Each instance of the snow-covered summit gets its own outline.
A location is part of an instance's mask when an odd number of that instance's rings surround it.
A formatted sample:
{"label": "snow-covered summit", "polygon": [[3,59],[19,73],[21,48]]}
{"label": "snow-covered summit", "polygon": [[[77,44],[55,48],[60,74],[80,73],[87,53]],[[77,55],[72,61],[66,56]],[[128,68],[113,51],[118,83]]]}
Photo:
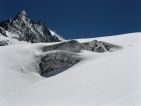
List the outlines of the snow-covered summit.
{"label": "snow-covered summit", "polygon": [[[0,34],[3,36],[7,37],[11,39],[17,39],[19,41],[24,41],[33,43],[42,42],[56,42],[60,41],[60,37],[56,36],[57,34],[56,35],[52,35],[52,34],[49,29],[47,25],[43,22],[39,21],[40,22],[35,22],[30,19],[26,11],[24,10],[22,11],[20,11],[14,18],[3,21],[0,21]],[[0,40],[1,42],[1,37]]]}

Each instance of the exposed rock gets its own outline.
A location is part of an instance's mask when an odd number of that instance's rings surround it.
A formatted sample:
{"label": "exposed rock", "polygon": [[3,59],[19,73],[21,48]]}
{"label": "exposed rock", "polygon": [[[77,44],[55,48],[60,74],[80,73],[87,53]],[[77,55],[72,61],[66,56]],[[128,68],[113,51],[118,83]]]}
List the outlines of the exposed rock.
{"label": "exposed rock", "polygon": [[121,47],[117,45],[106,42],[102,41],[100,41],[104,46],[108,52],[109,51],[112,52],[113,50],[111,49],[115,49],[118,50],[122,48],[123,47]]}
{"label": "exposed rock", "polygon": [[40,69],[40,75],[46,77],[54,76],[55,75],[66,70],[67,69],[71,67],[82,60],[82,58],[77,54],[72,52],[62,51],[56,51],[54,52],[49,52],[44,56],[41,58],[41,61],[39,65]]}
{"label": "exposed rock", "polygon": [[113,44],[101,41],[93,40],[94,41],[85,42],[81,44],[85,45],[85,49],[90,51],[99,52],[99,53],[102,52],[111,51],[111,49],[116,48],[116,49],[120,49],[121,47]]}
{"label": "exposed rock", "polygon": [[8,42],[8,40],[2,41],[4,40],[0,41],[0,46],[8,45],[9,40]]}
{"label": "exposed rock", "polygon": [[50,29],[49,30],[52,36],[56,36],[60,41],[64,41],[65,39],[61,36],[59,35],[54,31]]}
{"label": "exposed rock", "polygon": [[14,18],[3,21],[0,21],[0,33],[4,36],[11,38],[16,39],[20,41],[25,41],[33,43],[42,42],[56,42],[60,41],[58,37],[54,35],[51,34],[49,29],[48,28],[46,24],[40,21],[38,22],[34,22],[29,18],[27,13],[25,12],[27,11],[22,11],[18,13]]}
{"label": "exposed rock", "polygon": [[75,40],[69,40],[71,41],[67,41],[52,45],[43,47],[42,50],[43,52],[55,50],[63,50],[73,52],[80,52],[80,51],[85,49],[85,45],[82,44]]}
{"label": "exposed rock", "polygon": [[85,45],[85,49],[90,51],[94,51],[97,45],[98,41],[97,40],[93,40],[93,41],[81,43],[84,45]]}
{"label": "exposed rock", "polygon": [[107,50],[105,47],[105,45],[103,43],[96,40],[92,40],[94,41],[86,42],[82,43],[85,45],[85,49],[90,51],[99,52],[106,52]]}
{"label": "exposed rock", "polygon": [[1,27],[0,28],[0,33],[3,35],[0,35],[0,36],[4,35],[3,36],[7,37],[5,30]]}
{"label": "exposed rock", "polygon": [[108,50],[104,47],[106,46],[101,42],[98,42],[96,45],[95,49],[94,47],[94,52],[106,52]]}
{"label": "exposed rock", "polygon": [[63,50],[72,52],[76,52],[78,53],[82,50],[87,50],[95,52],[100,52],[98,53],[109,51],[112,49],[110,48],[119,48],[119,46],[116,46],[116,45],[104,42],[95,40],[88,42],[81,43],[75,40],[69,40],[71,41],[66,41],[51,45],[42,47],[41,50],[44,52],[56,50]]}

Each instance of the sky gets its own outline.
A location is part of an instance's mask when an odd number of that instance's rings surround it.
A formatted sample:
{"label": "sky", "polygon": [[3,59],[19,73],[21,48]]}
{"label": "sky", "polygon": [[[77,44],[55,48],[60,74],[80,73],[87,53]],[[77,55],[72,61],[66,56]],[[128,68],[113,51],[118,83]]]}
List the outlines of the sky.
{"label": "sky", "polygon": [[0,3],[0,20],[3,20],[11,18],[16,15],[18,11],[25,10],[28,12],[30,18],[31,18],[35,21],[41,20],[47,23],[48,27],[67,39],[76,38],[88,38],[101,36],[105,36],[121,34],[136,32],[141,32],[141,0],[1,0]]}

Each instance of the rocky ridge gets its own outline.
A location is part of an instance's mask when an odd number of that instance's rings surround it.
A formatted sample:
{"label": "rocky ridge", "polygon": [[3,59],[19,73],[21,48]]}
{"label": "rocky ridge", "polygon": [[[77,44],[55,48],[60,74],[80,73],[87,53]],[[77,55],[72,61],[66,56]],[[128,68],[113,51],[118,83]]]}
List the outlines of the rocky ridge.
{"label": "rocky ridge", "polygon": [[[26,11],[22,10],[24,11],[19,12],[14,18],[3,21],[0,21],[0,32],[1,36],[3,36],[10,39],[15,39],[19,41],[24,41],[32,43],[45,42],[56,42],[60,41],[58,36],[52,35],[48,27],[45,23],[41,21],[35,22],[30,19]],[[0,41],[1,43],[1,39]]]}

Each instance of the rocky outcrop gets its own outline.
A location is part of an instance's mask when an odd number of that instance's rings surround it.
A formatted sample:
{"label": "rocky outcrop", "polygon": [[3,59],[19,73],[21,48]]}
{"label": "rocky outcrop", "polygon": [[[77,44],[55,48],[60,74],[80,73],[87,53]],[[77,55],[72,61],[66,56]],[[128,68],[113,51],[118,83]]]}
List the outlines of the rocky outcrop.
{"label": "rocky outcrop", "polygon": [[103,43],[96,40],[94,40],[92,41],[83,43],[85,46],[86,50],[97,52],[106,52],[107,50],[105,47],[105,45]]}
{"label": "rocky outcrop", "polygon": [[69,41],[62,42],[52,45],[43,47],[42,50],[43,52],[55,50],[61,50],[73,52],[80,52],[80,51],[85,49],[85,46],[77,41],[75,40],[71,40]]}
{"label": "rocky outcrop", "polygon": [[71,52],[59,50],[59,51],[48,52],[46,55],[41,58],[39,66],[40,68],[40,75],[46,77],[54,76],[55,75],[66,70],[82,60],[82,59],[78,54]]}
{"label": "rocky outcrop", "polygon": [[102,53],[103,52],[109,51],[109,52],[113,51],[110,49],[117,48],[115,49],[120,49],[121,47],[113,44],[101,41],[93,40],[94,41],[85,42],[81,44],[85,45],[85,49],[90,51]]}
{"label": "rocky outcrop", "polygon": [[1,37],[2,35],[6,37],[7,37],[5,30],[5,28],[4,30],[1,26],[0,29]]}
{"label": "rocky outcrop", "polygon": [[88,50],[90,51],[102,53],[103,52],[110,51],[111,48],[116,47],[116,46],[109,43],[99,41],[95,40],[89,42],[81,43],[77,42],[79,41],[73,40],[69,40],[71,41],[66,41],[50,45],[41,47],[40,50],[43,52],[44,56],[42,56],[39,64],[40,70],[40,75],[46,77],[54,76],[55,75],[66,70],[79,62],[83,59],[78,53],[82,50]]}
{"label": "rocky outcrop", "polygon": [[4,40],[0,41],[0,46],[8,45],[8,42],[10,41],[6,40],[2,41]]}
{"label": "rocky outcrop", "polygon": [[106,52],[108,50],[104,47],[106,46],[101,42],[98,42],[94,50],[94,52],[100,52],[98,53]]}
{"label": "rocky outcrop", "polygon": [[99,42],[102,43],[107,51],[112,52],[114,50],[112,49],[119,50],[123,47],[117,45],[106,42],[102,41]]}
{"label": "rocky outcrop", "polygon": [[47,46],[43,46],[42,48],[39,48],[44,52],[56,50],[63,50],[71,52],[76,52],[78,53],[82,50],[88,50],[90,51],[102,53],[103,52],[110,51],[111,48],[118,48],[118,46],[108,43],[95,40],[87,42],[81,43],[75,40],[68,40],[70,41],[66,41],[51,45]]}
{"label": "rocky outcrop", "polygon": [[95,47],[96,48],[98,41],[97,40],[93,40],[93,41],[81,43],[84,45],[85,45],[85,49],[90,51],[94,51]]}
{"label": "rocky outcrop", "polygon": [[29,15],[25,12],[27,11],[22,11],[18,13],[14,18],[3,21],[0,21],[0,33],[4,36],[8,37],[12,39],[16,39],[20,41],[24,41],[33,43],[42,42],[56,42],[60,41],[58,37],[54,35],[51,34],[49,29],[48,28],[46,24],[41,21],[37,22],[32,21],[28,16]]}

